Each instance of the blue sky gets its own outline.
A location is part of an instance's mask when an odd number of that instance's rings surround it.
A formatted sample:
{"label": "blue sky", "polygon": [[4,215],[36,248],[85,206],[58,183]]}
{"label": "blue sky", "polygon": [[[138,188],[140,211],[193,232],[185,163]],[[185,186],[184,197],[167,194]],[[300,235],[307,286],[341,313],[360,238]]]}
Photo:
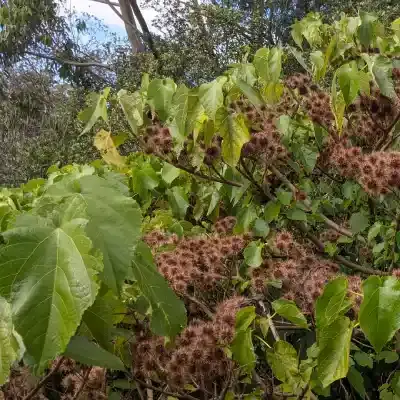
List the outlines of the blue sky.
{"label": "blue sky", "polygon": [[[85,12],[94,16],[100,19],[108,26],[110,30],[122,36],[126,34],[123,21],[118,17],[108,5],[96,2],[89,0],[66,0],[64,3],[67,9],[74,9],[78,12]],[[153,9],[141,7],[141,11],[151,31],[152,26],[151,25],[152,21],[156,15],[156,13]]]}

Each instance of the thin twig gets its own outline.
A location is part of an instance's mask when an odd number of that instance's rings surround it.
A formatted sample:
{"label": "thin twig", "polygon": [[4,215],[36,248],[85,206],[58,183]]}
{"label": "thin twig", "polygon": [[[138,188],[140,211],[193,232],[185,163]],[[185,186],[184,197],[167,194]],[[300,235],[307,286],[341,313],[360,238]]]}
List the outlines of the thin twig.
{"label": "thin twig", "polygon": [[198,299],[187,294],[184,294],[184,297],[191,301],[200,307],[205,314],[211,319],[213,319],[214,316],[211,310],[204,304],[199,300]]}
{"label": "thin twig", "polygon": [[85,372],[84,376],[80,386],[72,399],[73,400],[77,400],[84,389],[88,380],[89,375],[92,369],[92,367],[88,367]]}
{"label": "thin twig", "polygon": [[390,125],[387,129],[386,132],[389,136],[389,138],[390,140],[382,145],[382,147],[378,148],[379,150],[384,151],[400,136],[398,135],[393,136],[393,131],[400,119],[400,112],[399,112],[394,119]]}
{"label": "thin twig", "polygon": [[[368,275],[378,275],[382,276],[389,275],[386,272],[360,265],[348,260],[342,256],[336,254],[333,258],[340,263],[344,265],[353,270],[361,272]],[[314,235],[313,235],[305,225],[301,223],[295,223],[294,221],[294,225],[305,234],[306,234],[309,239],[317,246],[319,251],[324,252],[325,247],[322,241],[321,241]]]}
{"label": "thin twig", "polygon": [[[350,237],[353,237],[353,233],[348,230],[340,226],[321,213],[318,213],[318,216],[323,220],[326,225],[335,230],[343,235]],[[293,192],[295,193],[298,191],[295,185],[294,185],[288,180],[286,176],[281,173],[278,169],[271,165],[270,168],[273,173]],[[304,204],[309,208],[311,207],[311,203],[309,199],[305,199]]]}
{"label": "thin twig", "polygon": [[171,392],[165,390],[144,382],[134,377],[135,381],[137,381],[141,386],[157,391],[157,392],[165,394],[165,395],[175,397],[179,399],[188,400],[199,400],[194,397],[190,395],[186,394],[179,394]]}
{"label": "thin twig", "polygon": [[297,400],[303,400],[303,398],[304,398],[306,394],[309,389],[309,383],[307,383],[307,384],[303,389],[302,391],[297,398]]}
{"label": "thin twig", "polygon": [[108,65],[92,61],[88,62],[80,62],[72,60],[65,60],[59,57],[36,52],[26,51],[25,54],[53,61],[55,61],[61,64],[71,65],[81,67],[93,67],[91,66],[97,67],[104,68],[109,70],[112,71],[112,68]]}
{"label": "thin twig", "polygon": [[55,366],[42,380],[38,382],[34,389],[33,389],[25,396],[23,400],[29,400],[33,398],[40,390],[51,378],[59,369],[61,366],[65,358],[64,357],[60,357],[60,358]]}
{"label": "thin twig", "polygon": [[226,184],[237,187],[241,187],[242,186],[240,183],[229,180],[224,178],[222,179],[206,175],[196,171],[193,169],[185,166],[178,163],[175,163],[163,157],[158,156],[158,159],[159,158],[168,163],[176,167],[177,168],[189,173],[200,178],[207,180],[221,183]]}
{"label": "thin twig", "polygon": [[268,317],[270,329],[275,340],[278,341],[280,340],[280,338],[279,334],[276,329],[271,316],[269,312],[267,314],[267,319]]}

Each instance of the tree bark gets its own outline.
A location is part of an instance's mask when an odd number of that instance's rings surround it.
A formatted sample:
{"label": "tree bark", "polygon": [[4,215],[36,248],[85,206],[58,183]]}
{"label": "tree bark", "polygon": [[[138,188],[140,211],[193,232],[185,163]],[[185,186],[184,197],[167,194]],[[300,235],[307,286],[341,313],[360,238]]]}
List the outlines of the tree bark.
{"label": "tree bark", "polygon": [[156,48],[153,38],[141,11],[137,3],[137,0],[128,0],[132,8],[134,14],[140,26],[143,33],[144,38],[153,54],[156,59],[159,59],[159,54]]}
{"label": "tree bark", "polygon": [[129,0],[118,0],[121,12],[122,18],[124,22],[127,35],[131,45],[133,53],[139,53],[145,51],[145,47],[139,35],[138,29],[137,29],[135,20]]}

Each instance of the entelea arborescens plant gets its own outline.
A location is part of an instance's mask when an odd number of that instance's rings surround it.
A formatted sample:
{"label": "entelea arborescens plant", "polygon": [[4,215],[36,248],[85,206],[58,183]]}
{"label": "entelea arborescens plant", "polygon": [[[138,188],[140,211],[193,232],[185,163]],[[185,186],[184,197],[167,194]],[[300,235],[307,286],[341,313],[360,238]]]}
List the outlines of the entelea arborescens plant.
{"label": "entelea arborescens plant", "polygon": [[[102,128],[93,140],[103,159],[84,166],[50,167],[48,180],[34,179],[18,189],[1,190],[0,223],[3,241],[0,248],[1,341],[0,375],[5,399],[78,399],[175,397],[180,399],[287,398],[338,398],[395,399],[400,397],[399,349],[400,307],[400,151],[400,19],[385,27],[373,15],[362,13],[327,25],[314,13],[292,25],[292,35],[297,47],[261,49],[213,81],[191,89],[167,79],[143,78],[141,88],[132,94],[124,90],[115,95],[108,89],[90,98],[90,107],[79,115],[86,122],[85,135],[97,124]],[[120,122],[119,103],[130,127],[130,134],[111,134],[115,117]],[[298,62],[305,72],[284,76],[282,64]],[[139,151],[123,157],[117,148],[125,141],[132,141]]]}

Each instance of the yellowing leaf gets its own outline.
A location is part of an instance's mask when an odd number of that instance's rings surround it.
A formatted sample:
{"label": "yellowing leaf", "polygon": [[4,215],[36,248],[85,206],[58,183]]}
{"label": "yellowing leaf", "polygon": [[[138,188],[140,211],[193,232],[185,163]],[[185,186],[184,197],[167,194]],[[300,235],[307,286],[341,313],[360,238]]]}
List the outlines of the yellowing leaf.
{"label": "yellowing leaf", "polygon": [[94,139],[94,146],[99,150],[102,157],[107,164],[111,164],[116,166],[121,167],[125,165],[125,158],[119,154],[117,149],[111,136],[111,133],[104,130],[100,130],[96,135]]}
{"label": "yellowing leaf", "polygon": [[236,116],[229,114],[225,108],[220,108],[217,113],[215,118],[216,120],[216,129],[218,129],[223,139],[222,146],[222,155],[226,163],[234,168],[238,163],[243,145],[250,140],[250,135],[243,115],[236,115]]}

